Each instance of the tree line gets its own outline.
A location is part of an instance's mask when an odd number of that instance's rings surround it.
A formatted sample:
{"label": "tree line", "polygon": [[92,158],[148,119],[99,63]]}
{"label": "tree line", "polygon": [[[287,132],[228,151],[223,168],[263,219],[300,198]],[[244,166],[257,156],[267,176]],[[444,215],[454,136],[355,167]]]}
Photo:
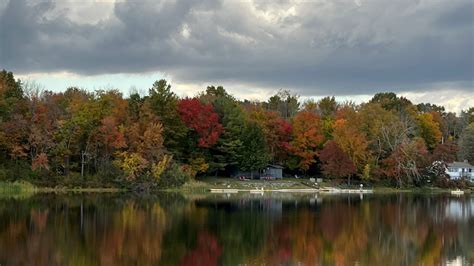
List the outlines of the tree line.
{"label": "tree line", "polygon": [[89,182],[109,183],[120,182],[135,184],[146,182],[165,187],[178,186],[197,176],[228,176],[237,170],[260,170],[270,163],[285,166],[285,173],[341,179],[355,179],[370,182],[385,182],[400,186],[411,184],[417,185],[443,177],[445,163],[457,160],[467,160],[474,164],[474,106],[459,113],[447,112],[444,107],[426,103],[415,105],[407,99],[390,92],[376,93],[368,103],[337,102],[334,97],[302,101],[299,96],[286,90],[281,90],[266,101],[237,100],[221,86],[210,86],[194,97],[179,98],[166,80],[156,81],[145,96],[135,93],[125,97],[117,90],[99,90],[92,92],[74,86],[62,92],[53,92],[23,83],[4,69],[0,74],[0,180],[28,179],[38,183],[53,184],[85,184]]}

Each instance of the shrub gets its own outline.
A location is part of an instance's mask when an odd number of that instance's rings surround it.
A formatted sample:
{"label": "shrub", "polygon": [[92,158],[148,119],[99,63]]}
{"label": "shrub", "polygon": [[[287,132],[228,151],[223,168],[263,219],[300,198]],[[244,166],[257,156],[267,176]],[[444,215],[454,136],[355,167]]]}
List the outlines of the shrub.
{"label": "shrub", "polygon": [[158,182],[158,186],[164,188],[179,187],[183,185],[189,180],[193,177],[192,176],[189,171],[186,170],[186,166],[182,166],[175,162],[171,162],[169,166],[164,172]]}
{"label": "shrub", "polygon": [[448,178],[442,177],[444,178],[439,178],[436,182],[436,186],[440,187],[441,188],[447,188],[452,189],[454,188],[465,189],[469,187],[469,181],[468,181],[465,179],[455,180],[451,180]]}
{"label": "shrub", "polygon": [[0,168],[0,181],[6,181],[9,175],[7,170],[3,168]]}

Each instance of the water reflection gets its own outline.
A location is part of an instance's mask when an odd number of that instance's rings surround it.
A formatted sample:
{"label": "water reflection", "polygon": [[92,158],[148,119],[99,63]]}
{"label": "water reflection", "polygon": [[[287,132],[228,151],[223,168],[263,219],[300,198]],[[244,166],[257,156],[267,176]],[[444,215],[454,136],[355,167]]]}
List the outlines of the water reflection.
{"label": "water reflection", "polygon": [[469,196],[456,198],[448,195],[434,196],[399,195],[381,196],[305,196],[283,195],[276,196],[258,195],[238,196],[216,195],[206,198],[190,200],[176,194],[166,194],[143,197],[124,195],[65,195],[44,194],[28,199],[0,199],[0,265],[240,265],[296,265],[409,265],[468,264],[474,262],[474,198]]}

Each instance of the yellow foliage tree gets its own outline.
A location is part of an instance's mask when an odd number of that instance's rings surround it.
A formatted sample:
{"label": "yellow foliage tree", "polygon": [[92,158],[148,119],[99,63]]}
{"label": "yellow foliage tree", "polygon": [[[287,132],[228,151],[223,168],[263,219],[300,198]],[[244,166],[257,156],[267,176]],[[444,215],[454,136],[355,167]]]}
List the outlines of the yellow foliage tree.
{"label": "yellow foliage tree", "polygon": [[203,157],[197,157],[196,158],[192,158],[189,162],[190,166],[194,173],[194,175],[197,173],[203,173],[207,171],[209,167],[209,165],[205,160]]}
{"label": "yellow foliage tree", "polygon": [[362,173],[365,165],[368,160],[369,156],[368,147],[368,142],[365,136],[357,127],[357,125],[349,123],[346,119],[338,119],[334,125],[334,129],[333,134],[334,140],[345,153],[349,156],[356,167],[358,171],[358,173]]}
{"label": "yellow foliage tree", "polygon": [[168,166],[174,156],[165,154],[162,159],[158,162],[153,164],[152,167],[151,171],[153,176],[156,179],[154,180],[159,180],[161,176]]}
{"label": "yellow foliage tree", "polygon": [[130,180],[134,180],[138,176],[146,169],[148,165],[148,161],[141,156],[140,154],[136,153],[123,152],[118,154],[118,158],[115,162],[115,163],[119,168],[123,170],[126,175],[126,179],[130,181]]}
{"label": "yellow foliage tree", "polygon": [[442,137],[442,133],[440,129],[440,125],[434,119],[432,113],[424,113],[417,116],[417,121],[419,133],[420,137],[424,139],[426,145],[429,150],[433,150],[440,141]]}

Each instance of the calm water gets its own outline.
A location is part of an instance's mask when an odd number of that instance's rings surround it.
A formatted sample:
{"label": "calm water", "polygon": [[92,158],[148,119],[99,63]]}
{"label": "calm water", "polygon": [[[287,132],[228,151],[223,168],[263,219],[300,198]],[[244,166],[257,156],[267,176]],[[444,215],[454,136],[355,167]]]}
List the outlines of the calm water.
{"label": "calm water", "polygon": [[25,199],[0,199],[0,265],[237,265],[241,264],[254,265],[441,265],[471,265],[474,261],[474,197],[397,195],[371,196],[343,196],[287,195],[267,196],[252,195],[236,198],[219,195],[191,199],[175,194],[147,196],[112,194],[90,195],[64,195],[44,194]]}

